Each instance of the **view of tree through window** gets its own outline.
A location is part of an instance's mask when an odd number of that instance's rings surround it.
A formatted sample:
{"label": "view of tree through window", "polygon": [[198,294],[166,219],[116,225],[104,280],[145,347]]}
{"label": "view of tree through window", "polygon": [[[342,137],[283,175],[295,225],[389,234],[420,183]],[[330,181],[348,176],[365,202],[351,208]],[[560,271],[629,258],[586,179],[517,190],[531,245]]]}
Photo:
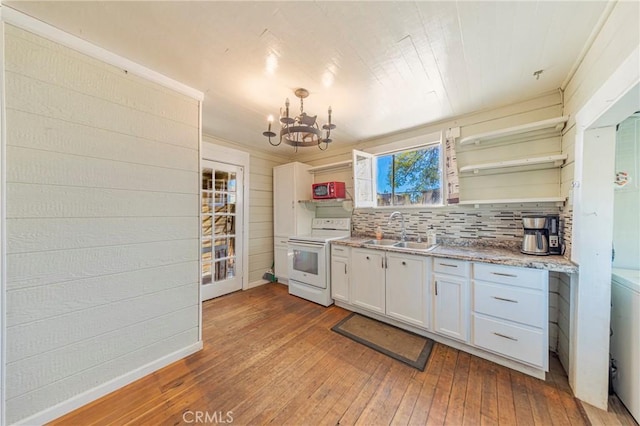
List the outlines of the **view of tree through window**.
{"label": "view of tree through window", "polygon": [[433,145],[428,147],[376,157],[377,165],[377,206],[405,205],[427,205],[442,204],[442,187],[440,167],[440,145]]}

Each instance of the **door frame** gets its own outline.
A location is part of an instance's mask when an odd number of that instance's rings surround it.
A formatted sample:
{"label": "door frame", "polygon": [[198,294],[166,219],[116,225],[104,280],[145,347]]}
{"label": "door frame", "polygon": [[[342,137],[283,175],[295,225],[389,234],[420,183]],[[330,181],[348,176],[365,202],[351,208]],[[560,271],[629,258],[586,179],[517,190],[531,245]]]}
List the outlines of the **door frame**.
{"label": "door frame", "polygon": [[[574,179],[576,190],[574,195],[571,261],[579,265],[579,274],[571,274],[571,317],[569,359],[569,383],[576,397],[605,411],[608,405],[609,340],[611,249],[613,226],[612,220],[613,174],[590,166],[603,153],[609,161],[606,167],[613,172],[613,156],[615,152],[615,125],[637,110],[640,73],[638,66],[640,55],[640,46],[633,51],[584,104],[575,115],[575,149],[576,161]],[[594,228],[600,233],[593,233]]]}
{"label": "door frame", "polygon": [[[248,284],[249,270],[248,266],[249,260],[248,250],[249,246],[248,240],[249,220],[249,199],[250,155],[249,153],[210,142],[203,139],[200,159],[199,164],[199,176],[201,176],[201,172],[203,165],[203,160],[232,164],[243,168],[243,192],[242,201],[243,205],[242,230],[242,244],[243,248],[242,257],[242,290],[249,289]],[[202,197],[202,190],[200,189],[199,204]],[[200,215],[199,227],[202,222],[202,212]],[[202,270],[201,257],[200,258],[200,275]],[[202,238],[200,234],[200,248],[202,244]],[[200,188],[203,186],[199,183]]]}
{"label": "door frame", "polygon": [[[244,206],[243,200],[244,184],[244,168],[238,165],[203,159],[202,175],[204,183],[204,171],[209,170],[213,185],[207,196],[203,196],[203,204],[205,197],[210,203],[211,210],[207,213],[201,212],[203,228],[201,237],[203,241],[210,238],[210,259],[205,261],[204,256],[200,259],[202,266],[200,293],[201,301],[207,301],[243,289],[243,254],[245,250],[243,243],[244,232],[243,228]],[[218,263],[217,251],[219,239],[222,235],[217,232],[217,220],[225,217],[226,227],[229,223],[229,212],[233,215],[234,228],[232,232],[233,246],[231,253],[225,249],[223,255],[225,259],[222,263]],[[227,209],[218,212],[219,203],[217,198],[219,189],[230,195],[224,196],[224,204],[230,203],[236,207],[231,212]],[[229,186],[233,180],[234,189],[230,186],[217,188],[217,177],[219,172],[227,175]],[[211,233],[208,238],[204,233],[204,224],[210,216],[211,220]],[[205,283],[204,276],[205,264],[209,264],[210,281]],[[227,276],[230,255],[233,259],[233,276]],[[225,247],[229,242],[229,230],[224,231]],[[218,267],[224,268],[223,276],[218,277]],[[231,192],[235,193],[235,201],[230,200]],[[205,191],[205,185],[201,191]],[[235,178],[231,177],[235,174]]]}

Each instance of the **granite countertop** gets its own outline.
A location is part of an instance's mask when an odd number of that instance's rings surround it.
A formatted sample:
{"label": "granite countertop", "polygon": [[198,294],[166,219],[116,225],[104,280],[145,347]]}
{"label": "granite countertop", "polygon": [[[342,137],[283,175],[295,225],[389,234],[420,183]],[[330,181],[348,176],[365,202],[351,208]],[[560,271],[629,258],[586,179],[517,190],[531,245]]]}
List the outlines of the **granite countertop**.
{"label": "granite countertop", "polygon": [[567,273],[578,273],[578,266],[569,260],[559,255],[539,256],[522,254],[519,250],[512,247],[508,247],[485,245],[460,245],[444,243],[439,245],[431,251],[415,250],[404,248],[398,248],[390,246],[376,247],[364,244],[364,242],[372,239],[372,237],[349,237],[332,241],[332,244],[383,250],[403,253],[481,262],[538,269]]}

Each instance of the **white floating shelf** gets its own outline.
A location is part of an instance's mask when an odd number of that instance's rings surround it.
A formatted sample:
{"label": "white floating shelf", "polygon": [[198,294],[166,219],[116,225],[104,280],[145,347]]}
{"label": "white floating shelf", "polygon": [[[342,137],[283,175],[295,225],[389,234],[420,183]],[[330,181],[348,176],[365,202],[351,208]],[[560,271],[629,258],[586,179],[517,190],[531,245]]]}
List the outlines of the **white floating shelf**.
{"label": "white floating shelf", "polygon": [[479,205],[494,204],[520,204],[543,203],[551,203],[562,204],[566,199],[563,197],[543,197],[539,198],[531,198],[509,199],[480,200],[467,200],[461,201],[457,204],[464,205],[475,205],[477,208]]}
{"label": "white floating shelf", "polygon": [[312,167],[308,169],[308,173],[313,173],[325,171],[329,170],[344,169],[350,168],[353,160],[346,160],[339,162],[333,163],[317,166]]}
{"label": "white floating shelf", "polygon": [[552,129],[559,131],[563,128],[569,117],[565,116],[559,117],[536,122],[520,125],[498,130],[479,134],[465,137],[459,140],[460,146],[474,143],[477,144],[483,141],[524,133],[532,131],[547,129]]}
{"label": "white floating shelf", "polygon": [[567,158],[567,154],[559,154],[561,155],[556,155],[540,157],[512,160],[490,163],[478,164],[465,166],[460,168],[460,173],[471,172],[477,173],[481,170],[523,166],[541,164],[552,163],[559,167]]}
{"label": "white floating shelf", "polygon": [[307,209],[314,210],[317,206],[330,207],[341,207],[345,210],[349,212],[353,210],[353,201],[348,199],[327,199],[323,200],[298,200],[298,203],[304,204]]}

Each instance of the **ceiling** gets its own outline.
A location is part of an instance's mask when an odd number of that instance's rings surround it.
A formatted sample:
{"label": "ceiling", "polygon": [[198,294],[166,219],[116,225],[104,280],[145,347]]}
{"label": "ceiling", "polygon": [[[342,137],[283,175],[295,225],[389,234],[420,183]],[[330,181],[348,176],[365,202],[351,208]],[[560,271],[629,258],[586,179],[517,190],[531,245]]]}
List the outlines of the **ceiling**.
{"label": "ceiling", "polygon": [[[284,155],[294,152],[290,146],[270,147],[263,135],[268,114],[277,117],[286,97],[290,98],[294,114],[300,109],[293,92],[298,87],[308,88],[310,95],[305,101],[305,113],[317,116],[321,125],[326,121],[328,105],[333,108],[333,121],[338,127],[332,134],[333,144],[349,144],[483,109],[506,105],[560,88],[578,63],[607,6],[605,1],[475,1],[385,1],[375,2],[307,1],[285,2],[248,1],[232,2],[206,1],[186,2],[128,1],[122,2],[2,1],[9,6],[204,92],[203,130],[206,134]],[[538,69],[543,71],[539,78],[533,76]]]}

